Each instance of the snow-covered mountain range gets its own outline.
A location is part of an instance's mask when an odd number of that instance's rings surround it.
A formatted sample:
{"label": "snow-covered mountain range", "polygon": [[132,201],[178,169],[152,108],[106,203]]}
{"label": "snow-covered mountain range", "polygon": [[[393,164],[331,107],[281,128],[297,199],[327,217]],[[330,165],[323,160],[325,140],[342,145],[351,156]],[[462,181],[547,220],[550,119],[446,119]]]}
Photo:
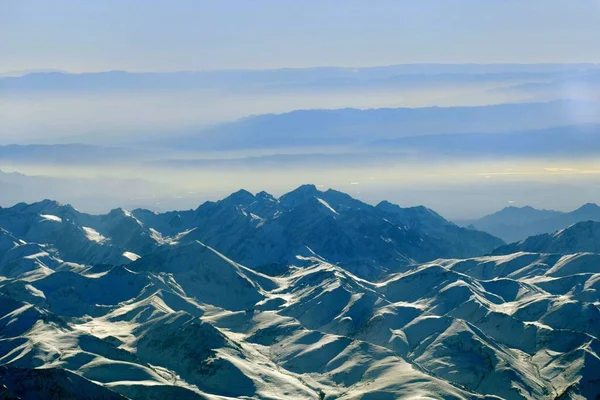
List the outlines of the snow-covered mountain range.
{"label": "snow-covered mountain range", "polygon": [[146,210],[114,210],[105,215],[90,215],[49,200],[0,209],[0,398],[5,399],[165,399],[417,399],[594,399],[600,397],[600,260],[598,223],[583,222],[556,233],[509,245],[486,233],[459,227],[426,207],[403,208],[384,201],[374,207],[335,190],[321,191],[307,184],[281,197],[239,191],[220,201],[206,203],[194,210],[157,213]]}

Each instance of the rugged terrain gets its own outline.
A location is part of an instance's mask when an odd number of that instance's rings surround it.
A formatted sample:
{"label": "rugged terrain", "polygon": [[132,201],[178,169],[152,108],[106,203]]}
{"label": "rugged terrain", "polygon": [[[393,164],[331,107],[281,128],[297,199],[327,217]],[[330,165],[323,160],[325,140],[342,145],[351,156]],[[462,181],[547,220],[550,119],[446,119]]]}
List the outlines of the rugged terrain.
{"label": "rugged terrain", "polygon": [[0,209],[0,398],[179,399],[368,399],[417,398],[446,399],[596,399],[600,394],[600,298],[599,223],[583,222],[556,233],[509,245],[488,234],[458,227],[425,207],[401,208],[385,201],[373,207],[334,190],[320,191],[309,184],[279,198],[240,191],[219,202],[208,202],[193,210],[160,214],[144,210],[116,210],[101,216],[84,214],[69,206],[47,201]]}

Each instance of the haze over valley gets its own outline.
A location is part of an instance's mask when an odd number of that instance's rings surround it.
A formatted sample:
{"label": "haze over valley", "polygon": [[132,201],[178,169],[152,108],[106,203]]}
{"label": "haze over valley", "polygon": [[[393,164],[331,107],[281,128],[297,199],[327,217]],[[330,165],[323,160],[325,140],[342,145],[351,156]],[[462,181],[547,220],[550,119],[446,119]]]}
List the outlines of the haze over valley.
{"label": "haze over valley", "polygon": [[[369,202],[384,196],[404,205],[427,204],[451,218],[476,218],[511,204],[568,210],[597,197],[599,102],[564,89],[554,96],[539,98],[533,92],[518,101],[506,98],[463,106],[459,100],[441,104],[435,96],[427,95],[427,107],[396,107],[385,99],[414,99],[414,91],[426,92],[431,87],[458,88],[465,91],[465,81],[486,82],[498,90],[506,86],[505,76],[517,76],[521,81],[558,80],[594,91],[596,65],[498,65],[411,65],[350,71],[344,68],[149,74],[107,72],[95,74],[39,73],[0,78],[0,96],[10,106],[1,108],[4,146],[0,147],[1,184],[14,186],[29,201],[39,200],[42,192],[91,212],[104,212],[117,205],[143,206],[159,210],[191,207],[200,201],[216,198],[243,186],[257,191],[265,188],[280,194],[306,181],[346,190]],[[373,104],[357,104],[353,99],[367,100],[371,84],[357,82],[400,82],[398,84],[378,83],[385,94],[373,96]],[[93,190],[106,178],[123,180],[123,190]],[[263,96],[272,96],[273,90],[294,101],[305,97],[308,103],[285,106],[286,99],[262,102]],[[233,114],[216,122],[201,117],[206,112],[213,117],[220,112],[207,109],[207,103]],[[242,103],[262,108],[250,111],[236,104],[238,92],[244,91]],[[14,196],[3,190],[0,201],[5,207],[14,203]],[[140,97],[144,103],[124,104],[130,93]],[[330,93],[339,93],[341,102],[329,103],[327,99]],[[282,82],[294,82],[291,88],[268,89]],[[575,188],[567,199],[560,196],[566,186]],[[99,98],[110,104],[108,109],[98,105]],[[430,192],[447,195],[443,202]],[[205,102],[195,102],[195,96],[205,96]],[[176,110],[169,107],[168,102],[177,102]],[[306,85],[301,95],[296,85]],[[414,75],[421,67],[427,74]],[[174,120],[160,121],[162,114]],[[346,78],[351,73],[365,78]]]}

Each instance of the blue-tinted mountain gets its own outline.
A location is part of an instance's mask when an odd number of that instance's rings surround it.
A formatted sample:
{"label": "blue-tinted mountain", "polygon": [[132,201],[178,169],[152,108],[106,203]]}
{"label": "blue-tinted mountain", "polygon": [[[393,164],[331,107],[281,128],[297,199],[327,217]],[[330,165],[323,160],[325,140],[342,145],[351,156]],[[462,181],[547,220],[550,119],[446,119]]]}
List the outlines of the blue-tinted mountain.
{"label": "blue-tinted mountain", "polygon": [[[540,139],[548,135],[557,140],[565,130],[542,132],[525,132],[564,126],[600,123],[598,102],[581,103],[565,101],[542,103],[526,103],[471,107],[384,108],[362,110],[349,108],[332,110],[298,110],[282,114],[268,114],[248,117],[240,120],[193,132],[171,136],[168,140],[158,140],[153,144],[175,149],[206,149],[221,150],[261,148],[286,148],[320,146],[344,146],[368,143],[370,151],[377,148],[394,149],[429,149],[437,151],[449,146],[448,150],[460,153],[460,144],[466,143],[463,152],[470,153],[475,145],[483,145],[484,152],[500,144],[504,152],[516,148],[522,143],[527,148],[531,142],[550,147],[552,143]],[[572,144],[590,137],[597,138],[596,127],[569,128],[582,136]],[[506,139],[501,135],[486,136],[485,134],[511,132]],[[584,111],[575,118],[570,110],[576,108]],[[566,138],[562,137],[561,143],[567,144]],[[491,140],[491,147],[486,145],[487,140]],[[521,140],[514,141],[518,135]]]}
{"label": "blue-tinted mountain", "polygon": [[569,226],[578,222],[590,220],[595,221],[600,221],[600,206],[593,203],[587,203],[579,208],[570,212],[562,212],[550,210],[539,210],[532,207],[508,207],[498,212],[476,220],[459,221],[459,225],[471,225],[473,228],[490,233],[501,238],[508,243],[519,241],[531,236],[538,235],[544,233],[551,233]]}
{"label": "blue-tinted mountain", "polygon": [[136,210],[132,213],[145,225],[158,231],[164,236],[172,236],[182,231],[187,231],[178,241],[198,240],[211,246],[246,266],[259,269],[274,265],[287,264],[297,252],[313,252],[362,276],[378,276],[415,262],[421,262],[443,257],[463,257],[487,254],[503,242],[488,234],[459,227],[425,207],[419,207],[404,209],[386,202],[375,207],[357,200],[346,194],[335,190],[320,191],[313,185],[304,185],[277,199],[264,192],[254,195],[246,191],[239,191],[220,201],[205,203],[193,211],[158,214],[143,210]]}

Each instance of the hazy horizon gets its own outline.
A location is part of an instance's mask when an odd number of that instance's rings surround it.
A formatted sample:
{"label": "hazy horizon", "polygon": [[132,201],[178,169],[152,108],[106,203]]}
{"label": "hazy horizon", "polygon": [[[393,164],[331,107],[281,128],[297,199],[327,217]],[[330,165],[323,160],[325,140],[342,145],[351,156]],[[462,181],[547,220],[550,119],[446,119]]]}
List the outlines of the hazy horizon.
{"label": "hazy horizon", "polygon": [[50,65],[43,65],[30,69],[12,69],[0,70],[0,77],[20,77],[33,74],[67,74],[78,75],[95,74],[111,72],[122,72],[134,74],[165,74],[188,73],[237,72],[264,72],[306,70],[334,70],[339,69],[358,70],[399,67],[413,67],[417,68],[428,67],[481,67],[537,67],[555,69],[561,69],[561,67],[596,67],[600,65],[600,60],[585,60],[568,62],[554,61],[526,62],[505,61],[501,60],[485,62],[447,62],[443,60],[426,62],[402,62],[385,64],[369,63],[362,65],[341,64],[337,63],[308,65],[304,66],[298,65],[285,65],[273,67],[254,67],[206,68],[186,69],[176,68],[167,70],[153,69],[103,68],[86,71],[56,68]]}

